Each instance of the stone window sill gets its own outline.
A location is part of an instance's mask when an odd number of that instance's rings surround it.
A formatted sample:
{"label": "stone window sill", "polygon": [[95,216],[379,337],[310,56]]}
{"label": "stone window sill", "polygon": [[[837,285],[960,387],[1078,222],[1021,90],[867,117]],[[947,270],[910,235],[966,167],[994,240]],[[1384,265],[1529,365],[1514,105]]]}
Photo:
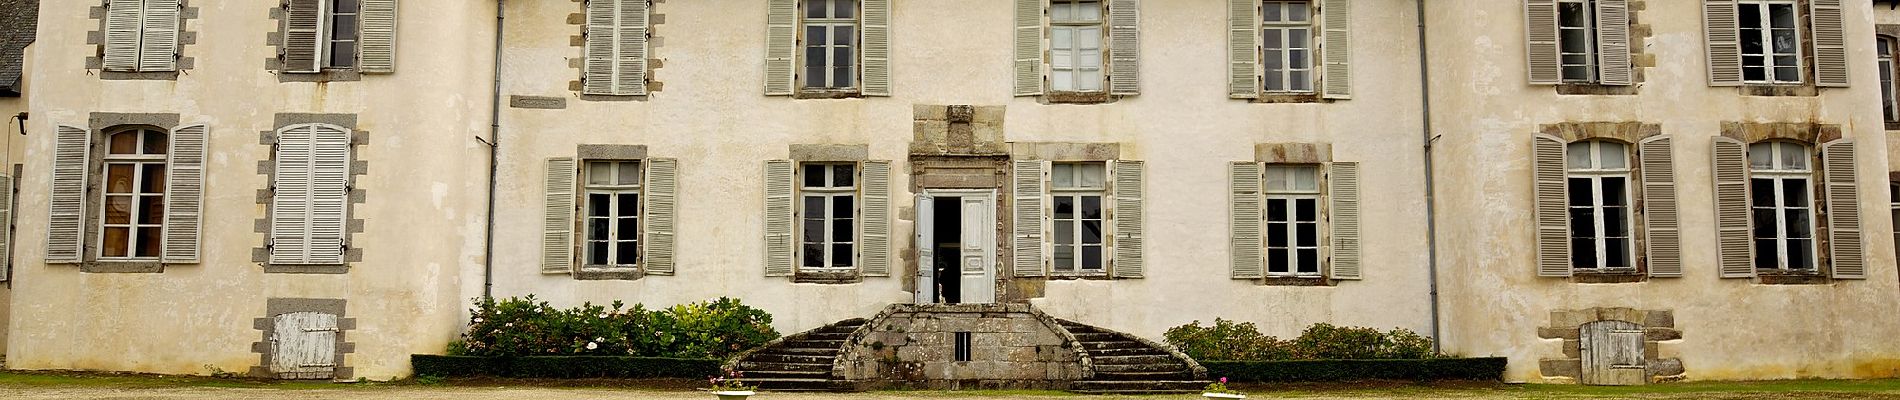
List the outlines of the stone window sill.
{"label": "stone window sill", "polygon": [[1781,271],[1757,270],[1757,283],[1771,285],[1818,285],[1831,283],[1831,278],[1818,271]]}
{"label": "stone window sill", "polygon": [[298,73],[278,71],[276,75],[281,83],[300,82],[313,82],[317,83],[332,82],[337,82],[360,81],[362,75],[358,70],[345,68],[347,69],[325,69],[320,72],[314,73]]}
{"label": "stone window sill", "polygon": [[1895,131],[1900,130],[1900,121],[1885,121],[1884,126],[1885,130],[1891,131]]}
{"label": "stone window sill", "polygon": [[95,260],[78,264],[80,273],[163,273],[165,264],[159,261],[141,260],[137,261],[129,260],[122,261],[112,260]]}
{"label": "stone window sill", "polygon": [[1739,88],[1741,94],[1747,96],[1776,97],[1815,97],[1819,95],[1819,88],[1809,84],[1745,84]]}
{"label": "stone window sill", "polygon": [[1313,287],[1321,287],[1334,286],[1332,281],[1322,276],[1270,276],[1258,280],[1256,285],[1263,286],[1290,286]]}
{"label": "stone window sill", "polygon": [[802,89],[792,96],[795,99],[843,99],[860,98],[864,97],[858,89],[851,89],[832,90],[820,89]]}
{"label": "stone window sill", "polygon": [[1331,103],[1332,100],[1324,98],[1317,93],[1296,93],[1274,92],[1272,93],[1262,93],[1253,99],[1249,99],[1249,103],[1260,104],[1291,104],[1314,103]]}
{"label": "stone window sill", "polygon": [[636,267],[614,267],[589,265],[584,266],[579,270],[573,273],[574,280],[637,280],[643,278],[644,274],[642,270]]}
{"label": "stone window sill", "polygon": [[348,272],[349,267],[345,264],[315,264],[311,265],[299,264],[263,264],[264,272],[269,273],[298,274],[343,274]]}
{"label": "stone window sill", "polygon": [[1637,283],[1646,281],[1647,275],[1641,271],[1633,269],[1612,269],[1608,270],[1578,270],[1573,272],[1573,283]]}
{"label": "stone window sill", "polygon": [[833,284],[850,284],[862,282],[862,276],[857,270],[830,271],[821,271],[801,270],[795,273],[793,280],[794,283]]}
{"label": "stone window sill", "polygon": [[1638,85],[1606,85],[1591,83],[1567,83],[1554,86],[1559,95],[1601,95],[1620,96],[1635,95],[1639,93]]}
{"label": "stone window sill", "polygon": [[1103,104],[1112,103],[1115,99],[1113,96],[1105,92],[1073,92],[1051,91],[1042,98],[1049,104]]}
{"label": "stone window sill", "polygon": [[1113,280],[1113,278],[1105,272],[1094,272],[1092,273],[1053,273],[1049,275],[1048,280]]}

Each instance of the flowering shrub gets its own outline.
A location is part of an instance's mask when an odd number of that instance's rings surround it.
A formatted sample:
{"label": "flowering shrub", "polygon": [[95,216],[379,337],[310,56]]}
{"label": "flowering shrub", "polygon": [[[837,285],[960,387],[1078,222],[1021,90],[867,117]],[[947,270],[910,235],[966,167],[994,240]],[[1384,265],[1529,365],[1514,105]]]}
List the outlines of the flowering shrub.
{"label": "flowering shrub", "polygon": [[1205,387],[1203,391],[1204,393],[1227,394],[1241,394],[1240,392],[1230,389],[1225,385],[1229,382],[1227,377],[1222,377],[1216,382],[1214,382]]}
{"label": "flowering shrub", "polygon": [[705,302],[680,305],[661,310],[647,310],[641,304],[629,308],[617,301],[607,306],[588,304],[566,309],[558,309],[530,295],[524,298],[478,299],[471,311],[470,325],[462,340],[452,344],[448,354],[479,356],[564,356],[568,355],[633,356],[682,358],[723,358],[763,344],[778,337],[769,314],[726,297]]}
{"label": "flowering shrub", "polygon": [[1204,360],[1250,361],[1287,360],[1423,359],[1437,357],[1432,351],[1430,340],[1406,329],[1399,329],[1383,332],[1371,328],[1341,327],[1323,323],[1311,325],[1296,339],[1288,341],[1261,334],[1254,324],[1217,319],[1212,326],[1202,326],[1199,321],[1169,329],[1164,335],[1167,342],[1193,358]]}
{"label": "flowering shrub", "polygon": [[755,390],[758,386],[749,386],[742,382],[743,373],[730,369],[724,369],[721,376],[713,376],[708,379],[711,386],[708,390],[717,391],[750,391]]}

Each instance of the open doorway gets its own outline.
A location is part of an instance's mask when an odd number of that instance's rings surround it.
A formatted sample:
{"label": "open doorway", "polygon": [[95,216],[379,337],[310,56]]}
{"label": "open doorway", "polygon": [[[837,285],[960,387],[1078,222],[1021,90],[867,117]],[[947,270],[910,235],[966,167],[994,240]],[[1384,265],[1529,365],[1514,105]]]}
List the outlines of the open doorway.
{"label": "open doorway", "polygon": [[940,303],[957,304],[994,302],[996,298],[996,197],[994,190],[944,189],[926,191],[917,197],[917,218],[915,247],[918,253],[915,300],[918,304]]}
{"label": "open doorway", "polygon": [[962,245],[961,240],[963,215],[959,197],[933,197],[934,215],[933,243],[928,244],[935,254],[932,277],[935,287],[932,296],[938,303],[957,304],[962,302],[961,289],[961,270],[958,265]]}

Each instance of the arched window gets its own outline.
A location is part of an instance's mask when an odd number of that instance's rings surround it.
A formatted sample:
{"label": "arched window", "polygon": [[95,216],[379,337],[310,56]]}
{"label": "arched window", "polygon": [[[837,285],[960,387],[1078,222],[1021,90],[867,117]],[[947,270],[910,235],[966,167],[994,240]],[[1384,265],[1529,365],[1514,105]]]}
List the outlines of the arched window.
{"label": "arched window", "polygon": [[167,171],[166,161],[170,143],[168,133],[158,128],[138,127],[114,132],[107,136],[107,147],[103,162],[103,188],[101,196],[99,259],[155,259],[160,257],[163,244],[163,227],[165,220],[165,198]]}
{"label": "arched window", "polygon": [[1605,270],[1634,268],[1631,234],[1632,218],[1630,210],[1632,196],[1629,183],[1631,178],[1630,145],[1604,140],[1589,140],[1568,143],[1566,163],[1570,227],[1571,265],[1573,269]]}
{"label": "arched window", "polygon": [[1749,191],[1753,212],[1754,266],[1758,269],[1783,270],[1812,270],[1816,264],[1816,245],[1813,239],[1815,225],[1811,198],[1813,171],[1809,146],[1794,142],[1772,141],[1754,143],[1749,146],[1750,180]]}

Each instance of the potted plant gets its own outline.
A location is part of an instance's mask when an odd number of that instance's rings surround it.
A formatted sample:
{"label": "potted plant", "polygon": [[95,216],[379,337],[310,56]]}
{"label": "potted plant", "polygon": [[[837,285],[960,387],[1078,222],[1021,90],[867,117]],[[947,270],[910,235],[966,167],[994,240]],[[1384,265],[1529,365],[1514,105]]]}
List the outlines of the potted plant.
{"label": "potted plant", "polygon": [[743,373],[730,369],[724,370],[724,376],[709,377],[709,381],[712,386],[708,389],[721,400],[743,400],[755,393],[756,386],[747,386],[741,380]]}
{"label": "potted plant", "polygon": [[1226,385],[1227,381],[1227,377],[1221,377],[1218,382],[1210,383],[1204,390],[1202,395],[1206,398],[1233,399],[1244,399],[1248,396],[1240,392],[1228,389]]}

